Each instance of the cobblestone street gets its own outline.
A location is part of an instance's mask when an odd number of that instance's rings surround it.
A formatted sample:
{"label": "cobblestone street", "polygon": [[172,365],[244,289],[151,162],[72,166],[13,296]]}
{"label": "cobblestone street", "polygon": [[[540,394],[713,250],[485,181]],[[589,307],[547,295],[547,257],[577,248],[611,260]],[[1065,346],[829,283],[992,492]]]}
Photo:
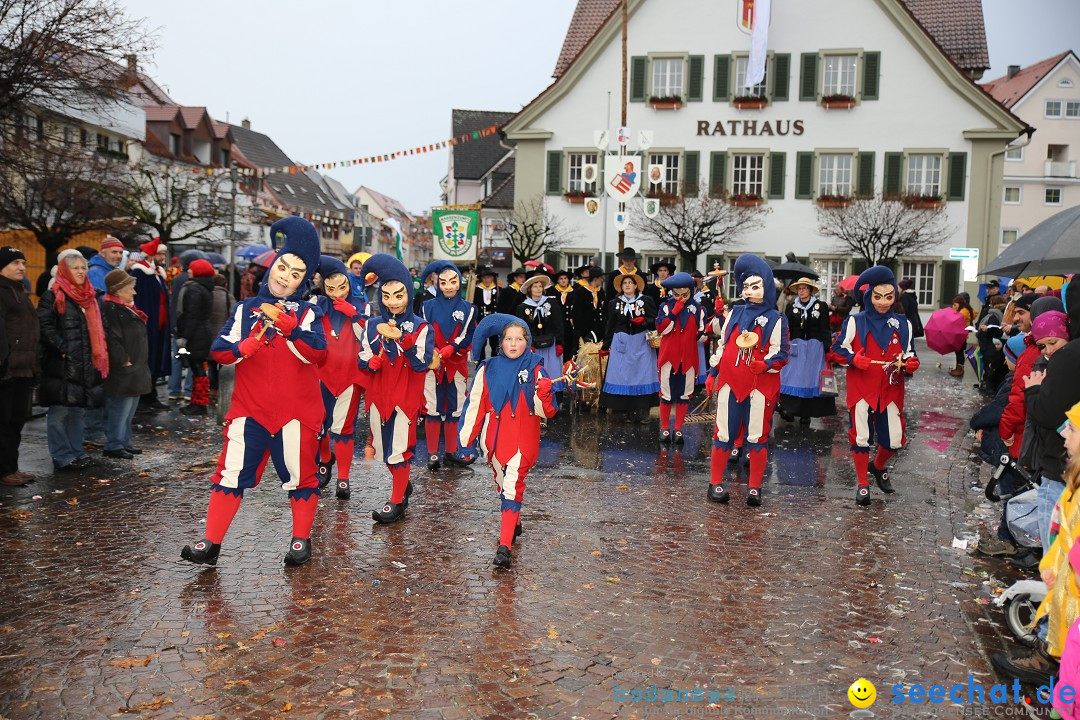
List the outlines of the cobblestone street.
{"label": "cobblestone street", "polygon": [[[386,498],[390,475],[374,461],[354,464],[353,498],[346,503],[324,495],[316,522],[311,563],[294,569],[281,566],[290,531],[288,503],[269,469],[262,487],[247,494],[214,570],[179,561],[181,545],[201,538],[210,471],[221,443],[214,421],[163,414],[155,435],[141,427],[136,442],[148,451],[127,464],[108,460],[86,477],[50,475],[42,419],[32,422],[24,438],[26,469],[41,474],[34,485],[0,491],[0,540],[6,548],[0,614],[0,714],[5,718],[195,717],[206,718],[633,718],[655,713],[725,717],[747,710],[841,718],[852,711],[846,688],[861,676],[877,685],[877,717],[958,716],[958,707],[890,704],[892,685],[1005,682],[990,671],[988,654],[1005,646],[1001,612],[988,603],[990,576],[1011,583],[1012,574],[951,547],[953,538],[973,535],[980,490],[970,486],[989,472],[972,460],[967,420],[979,401],[973,390],[927,360],[909,389],[907,414],[911,445],[894,460],[897,494],[885,497],[875,487],[870,508],[856,508],[845,416],[802,427],[776,420],[763,508],[745,506],[745,483],[735,482],[729,507],[706,502],[710,425],[692,425],[683,452],[657,451],[654,426],[626,426],[610,416],[562,414],[546,429],[540,464],[530,476],[513,569],[495,571],[490,564],[497,544],[498,505],[486,467],[413,472],[417,489],[403,523],[375,527],[369,513]],[[720,690],[719,702],[633,702],[628,693],[653,686],[686,692]]]}

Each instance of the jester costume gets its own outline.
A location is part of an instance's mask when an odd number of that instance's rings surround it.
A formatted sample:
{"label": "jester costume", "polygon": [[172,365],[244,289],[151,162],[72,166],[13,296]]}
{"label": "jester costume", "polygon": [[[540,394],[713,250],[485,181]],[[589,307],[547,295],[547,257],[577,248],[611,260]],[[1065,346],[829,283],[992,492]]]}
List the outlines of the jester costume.
{"label": "jester costume", "polygon": [[501,527],[495,564],[504,567],[510,566],[510,549],[515,537],[521,533],[520,514],[527,473],[538,459],[541,419],[553,417],[557,413],[551,380],[540,357],[527,349],[519,358],[512,359],[502,353],[480,362],[480,351],[489,337],[500,337],[507,326],[514,325],[521,328],[530,347],[532,340],[525,322],[513,316],[496,313],[482,321],[476,329],[473,354],[478,364],[460,421],[460,445],[470,447],[478,438],[480,455],[491,465],[501,501]]}
{"label": "jester costume", "polygon": [[[272,459],[283,489],[288,491],[292,513],[292,543],[284,559],[286,565],[299,565],[311,558],[310,537],[319,494],[316,466],[317,435],[323,419],[317,366],[327,354],[320,309],[301,299],[319,264],[319,236],[310,222],[292,215],[274,223],[270,231],[280,248],[271,269],[282,259],[286,262],[299,258],[305,265],[303,280],[289,298],[278,298],[269,291],[270,271],[265,274],[257,296],[239,302],[211,346],[211,358],[222,365],[236,364],[235,386],[224,430],[224,446],[214,473],[204,539],[182,549],[181,558],[197,564],[216,565],[220,545],[240,505],[244,491],[259,484],[268,459]],[[274,304],[281,312],[274,321],[259,308],[264,303]]]}
{"label": "jester costume", "polygon": [[[919,361],[914,351],[912,326],[905,315],[890,311],[880,312],[871,304],[874,288],[881,285],[892,285],[894,299],[900,296],[892,270],[879,265],[868,269],[859,276],[855,288],[869,286],[863,296],[863,311],[846,317],[832,346],[833,358],[847,367],[847,404],[850,420],[849,439],[857,477],[856,502],[860,505],[870,504],[868,472],[873,472],[880,489],[886,493],[895,492],[884,465],[904,444],[905,421],[903,414],[905,391],[905,376],[918,369]],[[879,448],[871,464],[869,457],[870,445],[876,439]]]}
{"label": "jester costume", "polygon": [[[422,317],[430,325],[435,350],[440,356],[439,366],[428,371],[425,380],[425,432],[431,470],[439,467],[438,447],[444,424],[451,423],[445,434],[445,450],[447,463],[459,463],[456,428],[465,399],[468,370],[468,355],[477,320],[475,307],[457,295],[449,300],[435,285],[438,294],[422,303]],[[456,265],[447,261],[436,261],[429,264],[422,274],[425,279],[433,274],[437,277],[446,271],[456,272],[460,283],[461,274]]]}
{"label": "jester costume", "polygon": [[[318,369],[325,415],[320,432],[320,443],[317,467],[320,487],[325,487],[330,478],[330,473],[335,461],[338,469],[336,496],[342,500],[350,498],[350,472],[354,449],[355,422],[368,375],[360,371],[357,363],[364,327],[369,311],[369,305],[364,297],[356,293],[356,285],[349,281],[349,296],[335,300],[323,293],[312,299],[322,312],[321,322],[327,345],[327,356]],[[353,277],[342,262],[335,257],[322,256],[318,272],[323,279],[338,274]]]}
{"label": "jester costume", "polygon": [[[679,272],[661,282],[666,296],[660,305],[655,328],[661,336],[658,358],[660,393],[660,442],[683,443],[682,425],[695,387],[696,378],[702,373],[699,351],[702,346],[699,340],[705,332],[705,310],[691,296],[686,299],[676,298],[671,292],[676,289],[694,290],[695,284],[694,277],[684,272]],[[673,432],[670,427],[672,404],[675,408],[675,422]]]}
{"label": "jester costume", "polygon": [[[362,338],[359,360],[359,367],[370,374],[367,386],[366,401],[375,454],[388,466],[392,477],[391,499],[381,509],[372,512],[373,519],[384,524],[403,518],[412,489],[409,479],[412,458],[415,450],[417,421],[425,403],[425,383],[434,350],[431,326],[412,312],[413,288],[410,275],[401,262],[386,254],[375,254],[364,263],[362,277],[373,272],[379,280],[380,292],[386,292],[386,284],[394,280],[404,285],[407,302],[400,313],[394,314],[380,301],[381,315],[372,317],[367,321]],[[384,336],[379,330],[393,327],[402,334],[396,339]]]}
{"label": "jester costume", "polygon": [[723,485],[727,460],[738,438],[742,437],[749,461],[748,506],[761,505],[761,486],[767,461],[767,444],[776,402],[780,391],[780,370],[788,360],[788,332],[785,318],[775,309],[776,290],[771,269],[759,256],[744,253],[735,263],[734,272],[740,287],[750,280],[762,283],[763,297],[760,302],[747,302],[733,306],[720,331],[717,348],[710,361],[711,368],[706,386],[711,395],[714,382],[718,386],[716,420],[711,461],[709,500],[727,503],[730,495]]}

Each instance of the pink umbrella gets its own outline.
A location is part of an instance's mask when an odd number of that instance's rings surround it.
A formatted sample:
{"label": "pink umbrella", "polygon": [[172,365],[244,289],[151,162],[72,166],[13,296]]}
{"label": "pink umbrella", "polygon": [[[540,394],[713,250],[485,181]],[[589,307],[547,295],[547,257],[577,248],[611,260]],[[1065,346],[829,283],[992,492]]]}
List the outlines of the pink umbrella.
{"label": "pink umbrella", "polygon": [[554,274],[554,268],[551,266],[538,260],[529,260],[524,263],[525,267],[533,269],[541,268],[550,273]]}
{"label": "pink umbrella", "polygon": [[277,254],[277,250],[269,250],[255,257],[252,262],[257,265],[268,268],[272,261]]}
{"label": "pink umbrella", "polygon": [[950,307],[941,309],[933,313],[924,328],[926,341],[929,348],[943,355],[953,353],[962,348],[968,336],[967,324],[963,315]]}
{"label": "pink umbrella", "polygon": [[855,285],[859,276],[857,275],[849,275],[840,281],[838,284],[840,287],[849,292],[853,291],[855,289]]}

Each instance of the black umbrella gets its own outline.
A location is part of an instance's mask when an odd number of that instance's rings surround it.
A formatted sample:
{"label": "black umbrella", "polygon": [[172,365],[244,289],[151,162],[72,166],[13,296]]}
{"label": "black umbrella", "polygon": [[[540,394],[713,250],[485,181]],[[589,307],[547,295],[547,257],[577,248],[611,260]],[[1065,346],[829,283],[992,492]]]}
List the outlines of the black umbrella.
{"label": "black umbrella", "polygon": [[1062,275],[1080,272],[1080,205],[1062,211],[1041,222],[1018,239],[984,268],[980,274],[1002,275],[1013,278],[1044,275]]}
{"label": "black umbrella", "polygon": [[796,280],[803,277],[807,277],[814,280],[819,279],[819,274],[809,267],[797,261],[794,253],[789,252],[785,257],[785,262],[772,267],[773,277],[784,280]]}

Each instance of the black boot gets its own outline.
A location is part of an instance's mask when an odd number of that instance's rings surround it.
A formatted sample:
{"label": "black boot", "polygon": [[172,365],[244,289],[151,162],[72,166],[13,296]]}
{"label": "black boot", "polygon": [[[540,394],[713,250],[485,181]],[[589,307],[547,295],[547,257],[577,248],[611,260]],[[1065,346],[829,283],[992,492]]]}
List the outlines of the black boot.
{"label": "black boot", "polygon": [[207,539],[203,539],[191,546],[185,545],[181,552],[181,558],[192,563],[203,565],[216,566],[217,560],[220,550],[221,545],[213,543]]}
{"label": "black boot", "polygon": [[332,461],[330,462],[317,461],[317,467],[318,487],[321,489],[326,487],[330,481]]}
{"label": "black boot", "polygon": [[457,453],[449,453],[449,452],[444,455],[443,462],[448,465],[454,465],[460,467],[464,467],[470,465],[471,461],[464,460],[457,456]]}
{"label": "black boot", "polygon": [[748,494],[746,502],[748,506],[755,507],[760,507],[762,503],[761,494],[761,488],[750,488]]}
{"label": "black boot", "polygon": [[440,459],[437,454],[431,454],[429,460],[428,464],[427,466],[429,470],[434,471],[440,469],[441,465]]}
{"label": "black boot", "polygon": [[207,406],[201,405],[190,404],[183,408],[179,411],[186,416],[207,415]]}
{"label": "black boot", "polygon": [[386,524],[395,522],[403,518],[405,513],[405,502],[401,503],[397,503],[387,502],[381,510],[376,510],[372,512],[372,517],[376,522]]}
{"label": "black boot", "polygon": [[402,510],[406,510],[409,504],[409,499],[413,492],[413,485],[410,481],[407,485],[402,504]]}
{"label": "black boot", "polygon": [[661,429],[659,435],[659,442],[662,444],[667,444],[671,442],[672,435],[670,430],[666,429]]}
{"label": "black boot", "polygon": [[859,486],[856,490],[856,504],[860,506],[868,506],[871,502],[869,494],[869,486]]}
{"label": "black boot", "polygon": [[737,462],[742,454],[741,448],[737,447],[733,447],[730,452],[728,459],[728,462],[731,463]]}
{"label": "black boot", "polygon": [[493,565],[504,568],[511,568],[511,553],[510,548],[504,545],[500,545],[493,561]]}
{"label": "black boot", "polygon": [[512,541],[512,545],[516,540],[516,538],[520,536],[523,532],[522,523],[519,521],[515,528],[514,535]]}
{"label": "black boot", "polygon": [[888,471],[884,469],[879,470],[875,467],[873,462],[870,462],[868,470],[876,479],[877,486],[885,493],[888,494],[894,493],[895,490],[891,483]]}
{"label": "black boot", "polygon": [[336,492],[336,497],[341,500],[349,500],[351,493],[349,479],[339,479]]}
{"label": "black boot", "polygon": [[678,429],[673,432],[673,443],[676,445],[684,445],[684,438],[683,433],[681,429]]}
{"label": "black boot", "polygon": [[721,503],[728,503],[730,498],[728,490],[725,489],[722,484],[709,485],[707,496],[710,501]]}
{"label": "black boot", "polygon": [[310,539],[306,538],[293,538],[289,550],[284,557],[284,565],[291,566],[301,565],[307,562],[311,556],[311,548]]}

